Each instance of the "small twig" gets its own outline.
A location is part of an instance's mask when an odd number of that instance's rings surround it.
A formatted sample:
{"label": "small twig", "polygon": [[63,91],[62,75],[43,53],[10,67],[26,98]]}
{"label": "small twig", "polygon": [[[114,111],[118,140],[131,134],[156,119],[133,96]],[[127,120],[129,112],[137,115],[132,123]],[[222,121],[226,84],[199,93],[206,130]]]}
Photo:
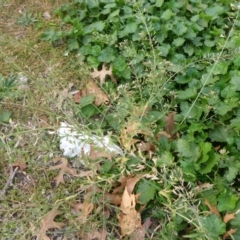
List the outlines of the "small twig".
{"label": "small twig", "polygon": [[161,226],[162,225],[158,225],[153,231],[153,233],[151,235],[150,239],[153,239],[155,233]]}
{"label": "small twig", "polygon": [[12,182],[15,175],[18,169],[18,167],[16,167],[13,171],[13,166],[11,166],[10,176],[9,177],[5,185],[1,191],[0,190],[0,194],[1,198],[4,196],[7,190],[7,189]]}

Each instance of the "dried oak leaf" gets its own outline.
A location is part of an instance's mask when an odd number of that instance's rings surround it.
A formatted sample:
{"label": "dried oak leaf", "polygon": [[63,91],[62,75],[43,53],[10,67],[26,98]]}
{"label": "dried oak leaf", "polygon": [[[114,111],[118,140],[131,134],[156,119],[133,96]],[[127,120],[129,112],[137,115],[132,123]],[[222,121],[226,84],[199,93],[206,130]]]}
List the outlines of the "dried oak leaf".
{"label": "dried oak leaf", "polygon": [[227,239],[238,230],[236,229],[231,229],[225,233],[222,238],[223,240]]}
{"label": "dried oak leaf", "polygon": [[108,70],[107,70],[105,62],[102,66],[102,70],[98,71],[95,67],[94,70],[94,72],[90,75],[94,78],[99,78],[100,82],[100,85],[104,84],[105,82],[106,77],[109,76],[114,83],[117,84],[117,82],[113,75],[112,70],[112,66],[111,64]]}
{"label": "dried oak leaf", "polygon": [[122,193],[125,188],[126,187],[127,187],[128,193],[131,194],[132,194],[132,193],[137,182],[141,179],[143,175],[139,174],[141,175],[131,176],[124,177],[126,176],[121,176],[118,180],[119,183],[121,183],[121,185],[113,190],[113,194]]}
{"label": "dried oak leaf", "polygon": [[212,206],[207,199],[205,199],[205,203],[208,207],[210,211],[210,212],[216,214],[220,219],[221,217],[221,216],[216,206]]}
{"label": "dried oak leaf", "polygon": [[55,223],[54,218],[58,215],[62,213],[56,209],[53,209],[46,214],[41,221],[41,227],[36,233],[37,239],[42,240],[50,240],[50,238],[46,235],[46,231],[53,228],[57,228],[59,229],[66,225],[65,224],[60,222],[56,222]]}
{"label": "dried oak leaf", "polygon": [[121,229],[121,234],[122,236],[129,235],[137,229],[140,229],[141,227],[141,218],[140,213],[137,212],[135,208],[136,203],[134,194],[129,194],[127,187],[126,186],[123,194],[120,208],[122,212],[117,216]]}
{"label": "dried oak leaf", "polygon": [[77,216],[77,220],[81,223],[87,222],[86,221],[86,220],[88,216],[92,211],[94,207],[94,205],[90,202],[88,200],[84,200],[84,202],[82,203],[78,203],[72,204],[72,206],[75,212],[79,212],[80,209],[81,211],[78,217]]}
{"label": "dried oak leaf", "polygon": [[110,102],[108,95],[105,93],[93,79],[89,79],[85,86],[73,95],[74,101],[76,103],[80,103],[81,99],[89,95],[93,95],[94,97],[94,105],[98,107],[99,106],[102,104],[108,105]]}
{"label": "dried oak leaf", "polygon": [[58,157],[54,159],[53,162],[56,162],[54,163],[61,161],[60,165],[52,166],[48,169],[51,171],[52,170],[60,169],[60,170],[59,174],[53,179],[56,181],[56,186],[57,186],[61,183],[65,184],[64,183],[64,173],[68,173],[74,176],[78,175],[77,174],[77,171],[74,169],[70,167],[69,168],[68,160],[66,158],[62,158]]}
{"label": "dried oak leaf", "polygon": [[235,218],[236,213],[230,213],[232,214],[228,213],[223,217],[224,224],[225,223],[226,223]]}
{"label": "dried oak leaf", "polygon": [[133,138],[139,134],[145,135],[149,135],[149,133],[142,125],[141,127],[141,123],[136,121],[128,121],[125,125],[121,132],[120,138],[120,142],[123,147],[127,150],[130,151],[131,149],[135,149],[134,144],[141,141],[139,139]]}

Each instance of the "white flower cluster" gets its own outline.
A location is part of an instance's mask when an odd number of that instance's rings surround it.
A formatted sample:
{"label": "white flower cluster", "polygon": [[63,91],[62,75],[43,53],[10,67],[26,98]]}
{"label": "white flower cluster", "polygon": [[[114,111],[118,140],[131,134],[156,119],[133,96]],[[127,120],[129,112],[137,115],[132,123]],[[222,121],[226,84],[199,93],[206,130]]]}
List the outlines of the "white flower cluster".
{"label": "white flower cluster", "polygon": [[63,150],[63,155],[67,157],[73,157],[77,156],[82,157],[82,154],[87,156],[89,155],[91,151],[91,147],[102,149],[107,152],[116,154],[123,155],[122,149],[118,146],[112,143],[109,137],[109,136],[100,137],[95,135],[91,135],[87,133],[83,132],[79,133],[74,126],[68,124],[64,122],[61,122],[61,126],[58,130],[58,134],[60,137],[60,149]]}

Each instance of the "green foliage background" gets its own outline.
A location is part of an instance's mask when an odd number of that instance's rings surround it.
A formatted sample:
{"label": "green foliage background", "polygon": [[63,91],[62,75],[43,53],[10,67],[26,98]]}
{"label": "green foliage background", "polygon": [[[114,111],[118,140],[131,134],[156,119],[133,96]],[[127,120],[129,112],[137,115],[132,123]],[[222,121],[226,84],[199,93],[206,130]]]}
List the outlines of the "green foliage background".
{"label": "green foliage background", "polygon": [[[223,0],[181,0],[177,1],[149,0],[137,0],[133,1],[117,0],[76,0],[71,3],[67,4],[56,10],[56,14],[61,18],[61,26],[49,29],[42,35],[42,39],[50,41],[54,46],[59,42],[63,42],[66,46],[65,56],[71,53],[78,55],[80,60],[88,63],[91,68],[99,68],[103,63],[112,64],[114,74],[118,79],[120,84],[132,90],[136,81],[141,82],[141,89],[140,94],[136,89],[130,99],[135,104],[146,101],[152,109],[144,118],[138,119],[142,124],[152,128],[153,133],[164,128],[164,112],[175,111],[175,132],[179,132],[180,138],[170,140],[163,138],[156,144],[158,153],[156,166],[159,170],[164,169],[177,174],[183,172],[183,180],[182,189],[188,182],[193,188],[204,183],[210,183],[211,187],[195,194],[195,199],[207,199],[212,205],[216,205],[221,214],[237,211],[239,204],[239,180],[240,160],[239,156],[240,146],[240,55],[240,35],[239,6],[237,1]],[[209,239],[216,239],[230,228],[236,228],[240,227],[239,214],[227,225],[214,215],[196,218],[190,210],[179,210],[178,214],[172,217],[172,221],[165,225],[165,229],[176,232],[177,240],[179,232],[186,228],[188,222],[195,222],[194,227],[201,221],[203,229],[207,229],[204,234],[209,234]],[[140,182],[137,187],[137,191],[149,192],[149,195],[140,197],[141,201],[154,211],[153,202],[157,202],[164,207],[168,206],[172,209],[177,206],[182,199],[178,196],[177,200],[173,201],[176,197],[176,192],[166,193],[164,189],[174,189],[178,181],[173,180],[176,174],[172,179],[166,176],[167,184],[156,186],[153,180],[145,180]],[[104,116],[106,129],[113,128],[116,132],[121,128],[131,112],[131,105],[125,106],[129,96],[125,95],[116,105],[115,112]],[[188,234],[189,238],[200,239],[202,233],[196,227]],[[161,214],[165,214],[163,210],[159,210],[154,216],[161,220]],[[85,114],[89,117],[99,112],[91,107],[91,114]],[[110,166],[108,173],[114,172],[114,166]],[[199,208],[206,211],[206,206],[202,203]],[[236,240],[239,236],[240,230],[234,234]],[[107,90],[117,87],[111,85]],[[128,171],[132,171],[129,163]],[[131,161],[137,163],[136,159]]]}

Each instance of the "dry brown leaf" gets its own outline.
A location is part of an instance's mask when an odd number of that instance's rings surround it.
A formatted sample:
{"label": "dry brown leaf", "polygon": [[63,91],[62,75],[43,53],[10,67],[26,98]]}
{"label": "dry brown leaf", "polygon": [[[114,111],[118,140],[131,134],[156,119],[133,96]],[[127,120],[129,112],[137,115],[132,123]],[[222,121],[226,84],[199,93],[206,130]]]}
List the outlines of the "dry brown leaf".
{"label": "dry brown leaf", "polygon": [[152,223],[150,219],[151,218],[147,218],[143,225],[142,225],[140,229],[135,230],[131,235],[131,239],[134,240],[145,240],[145,236],[146,232],[149,228]]}
{"label": "dry brown leaf", "polygon": [[136,203],[135,200],[135,196],[134,194],[130,194],[129,195],[128,190],[126,186],[123,194],[120,208],[122,212],[118,215],[118,219],[121,229],[121,234],[122,236],[129,235],[137,229],[141,228],[141,218],[140,213],[137,212],[135,208]]}
{"label": "dry brown leaf", "polygon": [[135,150],[134,144],[140,141],[141,140],[135,139],[131,136],[129,136],[126,129],[124,129],[121,131],[120,142],[121,146],[125,148],[127,151],[131,151],[131,149]]}
{"label": "dry brown leaf", "polygon": [[102,229],[102,231],[97,231],[99,230],[94,229],[94,227],[90,227],[90,229],[86,232],[82,232],[80,235],[81,239],[84,240],[105,240],[107,236],[107,232],[106,229]]}
{"label": "dry brown leaf", "polygon": [[117,84],[117,82],[113,75],[112,70],[112,66],[111,64],[108,70],[107,70],[105,62],[102,66],[102,70],[100,71],[99,71],[95,68],[94,67],[94,72],[90,75],[94,78],[99,78],[100,82],[100,85],[104,84],[105,82],[106,77],[109,76],[114,83]]}
{"label": "dry brown leaf", "polygon": [[27,168],[27,166],[23,160],[24,159],[20,159],[14,163],[13,166],[14,167],[18,167],[21,172],[22,172],[26,169],[24,168]]}
{"label": "dry brown leaf", "polygon": [[39,126],[42,128],[46,128],[50,126],[48,122],[48,117],[45,115],[43,115],[39,117]]}
{"label": "dry brown leaf", "polygon": [[135,150],[134,144],[141,141],[139,139],[133,138],[135,137],[139,134],[141,134],[147,136],[151,135],[151,131],[147,131],[141,124],[139,121],[128,121],[125,125],[123,129],[121,130],[120,141],[121,144],[126,150],[131,151],[131,149]]}
{"label": "dry brown leaf", "polygon": [[230,213],[232,214],[228,213],[223,217],[224,224],[225,223],[226,223],[235,218],[235,214],[237,213]]}
{"label": "dry brown leaf", "polygon": [[53,209],[46,214],[41,221],[41,228],[37,231],[35,235],[36,235],[39,240],[50,240],[50,238],[46,235],[46,231],[50,229],[57,228],[59,229],[66,225],[65,224],[60,222],[56,222],[55,223],[54,218],[58,215],[62,213],[56,209]]}
{"label": "dry brown leaf", "polygon": [[94,149],[94,146],[91,146],[91,149],[90,154],[86,157],[91,160],[95,160],[101,158],[106,158],[110,160],[112,157],[116,155],[116,153],[111,152],[107,152],[102,149],[101,150],[99,149]]}
{"label": "dry brown leaf", "polygon": [[162,131],[163,132],[159,132],[157,135],[156,139],[158,140],[162,139],[160,138],[164,136],[169,139],[171,138],[171,135],[166,132]]}
{"label": "dry brown leaf", "polygon": [[133,208],[134,210],[135,208],[136,203],[135,200],[135,195],[128,192],[128,190],[126,186],[122,197],[121,207],[120,205],[121,211],[125,214],[130,214]]}
{"label": "dry brown leaf", "polygon": [[108,219],[110,215],[110,211],[107,207],[103,207],[101,204],[100,207],[99,205],[95,211],[95,214],[99,214],[99,213],[104,216],[105,219]]}
{"label": "dry brown leaf", "polygon": [[113,190],[113,194],[120,193],[122,193],[126,186],[127,186],[128,192],[131,193],[132,193],[132,192],[134,188],[136,183],[140,180],[143,175],[135,175],[137,176],[132,177],[134,176],[130,176],[124,177],[126,176],[122,176],[118,179],[118,182],[122,183],[121,184],[121,185]]}
{"label": "dry brown leaf", "polygon": [[167,116],[165,120],[167,124],[166,128],[166,132],[170,135],[172,135],[174,128],[174,117],[176,113],[174,112],[170,112],[168,116]]}
{"label": "dry brown leaf", "polygon": [[81,96],[81,92],[79,89],[79,91],[74,94],[73,93],[73,98],[75,103],[80,103],[80,101],[83,96]]}
{"label": "dry brown leaf", "polygon": [[112,193],[113,194],[108,193],[104,194],[103,199],[99,201],[102,202],[107,202],[114,205],[120,205],[122,200],[122,196],[120,194],[116,194]]}
{"label": "dry brown leaf", "polygon": [[208,207],[210,211],[210,212],[216,214],[220,219],[221,217],[221,216],[216,206],[212,206],[207,199],[205,199],[205,203]]}
{"label": "dry brown leaf", "polygon": [[133,194],[132,193],[137,182],[141,179],[143,175],[141,173],[140,175],[136,175],[136,176],[127,180],[126,186],[129,194]]}
{"label": "dry brown leaf", "polygon": [[156,146],[154,144],[141,141],[138,145],[137,143],[137,148],[138,146],[139,151],[144,152],[155,152],[156,148]]}
{"label": "dry brown leaf", "polygon": [[54,159],[53,162],[56,162],[54,163],[61,161],[61,163],[55,166],[51,166],[49,169],[50,171],[53,170],[60,169],[60,170],[59,174],[53,179],[56,181],[56,186],[57,186],[61,183],[65,184],[64,183],[64,173],[68,173],[74,176],[78,175],[77,174],[77,171],[74,169],[70,167],[69,168],[68,160],[66,158],[58,157]]}
{"label": "dry brown leaf", "polygon": [[94,102],[93,102],[95,106],[99,106],[102,104],[108,105],[110,102],[108,95],[105,93],[93,79],[89,79],[85,86],[80,90],[73,95],[74,101],[75,103],[79,103],[83,97],[90,95],[93,95],[95,98]]}
{"label": "dry brown leaf", "polygon": [[238,230],[236,229],[231,229],[225,233],[222,238],[223,240],[227,239]]}
{"label": "dry brown leaf", "polygon": [[76,218],[78,219],[80,223],[84,223],[86,220],[88,216],[92,211],[94,207],[94,205],[92,203],[85,200],[84,201],[83,203],[78,203],[72,204],[72,206],[75,212],[79,212],[80,209],[81,211],[81,212],[79,216]]}

